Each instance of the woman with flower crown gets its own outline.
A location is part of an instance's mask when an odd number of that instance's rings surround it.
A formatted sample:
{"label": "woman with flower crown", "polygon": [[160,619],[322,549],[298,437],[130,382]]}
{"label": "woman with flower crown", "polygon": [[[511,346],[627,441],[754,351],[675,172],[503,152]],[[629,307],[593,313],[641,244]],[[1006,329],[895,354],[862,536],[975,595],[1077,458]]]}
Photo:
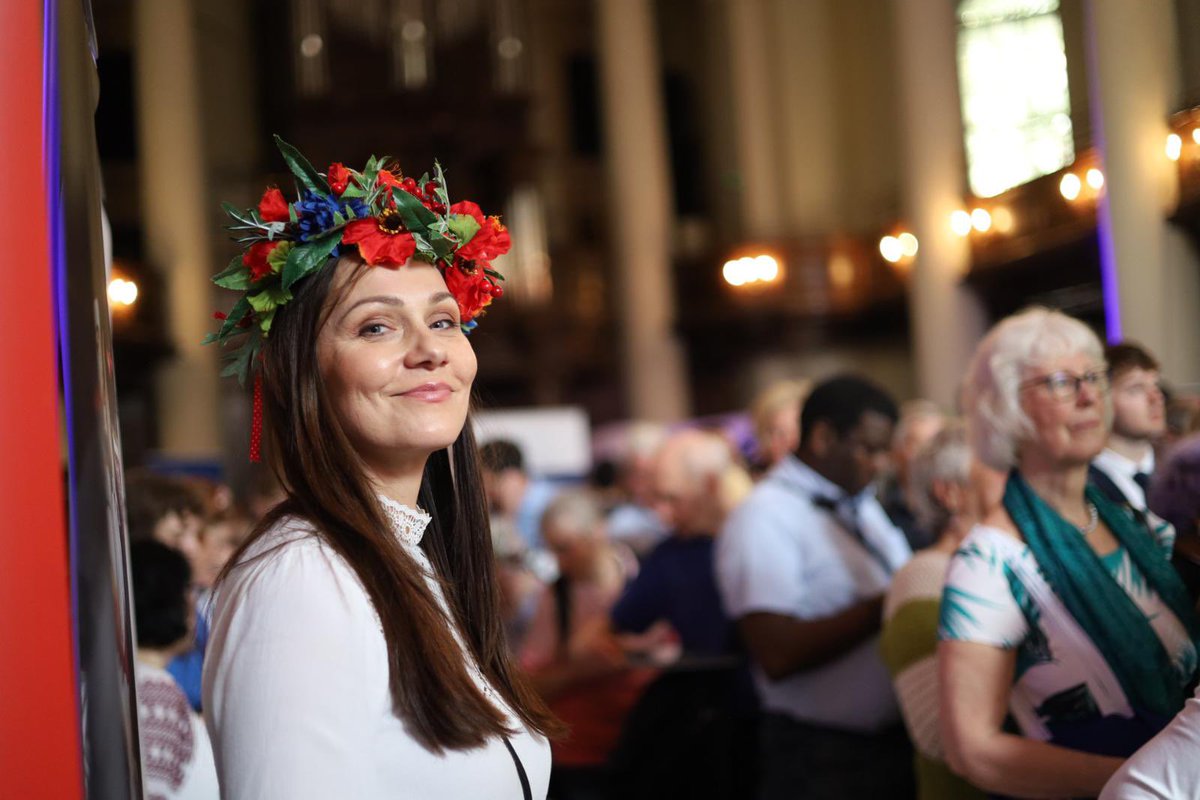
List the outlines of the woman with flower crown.
{"label": "woman with flower crown", "polygon": [[209,342],[239,344],[225,373],[253,380],[256,401],[252,457],[265,430],[268,455],[288,498],[263,519],[225,571],[217,589],[204,680],[204,702],[224,798],[541,798],[546,792],[550,762],[548,739],[560,728],[508,659],[499,612],[486,508],[468,412],[477,361],[465,334],[500,290],[489,262],[509,249],[508,232],[471,202],[449,203],[441,170],[416,182],[373,157],[360,173],[336,163],[321,175],[296,151],[276,138],[300,194],[290,203],[278,189],[269,189],[256,209],[226,208],[246,249],[214,282],[243,294]]}

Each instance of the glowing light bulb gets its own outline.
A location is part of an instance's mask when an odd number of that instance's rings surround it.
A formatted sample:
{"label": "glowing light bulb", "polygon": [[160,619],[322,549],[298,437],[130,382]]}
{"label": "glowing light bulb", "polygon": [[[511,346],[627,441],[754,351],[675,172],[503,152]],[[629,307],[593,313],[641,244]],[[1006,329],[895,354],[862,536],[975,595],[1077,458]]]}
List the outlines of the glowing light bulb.
{"label": "glowing light bulb", "polygon": [[737,287],[742,285],[746,282],[743,274],[742,265],[738,260],[729,260],[724,265],[722,272],[723,278],[729,285]]}
{"label": "glowing light bulb", "polygon": [[919,243],[917,237],[909,232],[902,232],[897,237],[901,250],[902,255],[906,258],[912,258],[917,254],[919,247]]}
{"label": "glowing light bulb", "polygon": [[1088,186],[1097,191],[1104,187],[1105,179],[1103,173],[1098,169],[1093,167],[1088,169],[1085,176]]}
{"label": "glowing light bulb", "polygon": [[992,219],[991,215],[986,209],[980,208],[976,208],[971,213],[971,219],[973,228],[982,233],[987,232],[992,226]]}
{"label": "glowing light bulb", "polygon": [[1059,189],[1062,196],[1069,201],[1073,201],[1079,197],[1082,187],[1082,182],[1076,173],[1065,173],[1060,182]]}
{"label": "glowing light bulb", "polygon": [[1005,206],[999,206],[993,209],[992,214],[993,225],[996,231],[1000,233],[1009,233],[1015,228],[1015,220],[1011,211]]}
{"label": "glowing light bulb", "polygon": [[956,235],[964,237],[968,235],[972,229],[972,223],[971,214],[967,211],[963,209],[957,209],[950,216],[950,226],[952,230]]}
{"label": "glowing light bulb", "polygon": [[1193,141],[1197,144],[1200,144],[1200,127],[1196,127],[1198,128],[1193,128],[1191,133]]}
{"label": "glowing light bulb", "polygon": [[779,276],[779,265],[775,258],[768,255],[761,255],[753,258],[754,274],[756,280],[766,282],[772,282]]}
{"label": "glowing light bulb", "polygon": [[115,305],[130,306],[136,302],[138,295],[138,288],[135,282],[119,278],[114,278],[109,284],[107,292],[111,303]]}
{"label": "glowing light bulb", "polygon": [[883,258],[891,263],[897,263],[903,256],[903,247],[899,239],[895,236],[888,235],[883,237],[880,241],[879,246],[879,250]]}
{"label": "glowing light bulb", "polygon": [[1172,133],[1167,136],[1165,150],[1167,157],[1172,161],[1178,161],[1182,152],[1182,139],[1178,134]]}

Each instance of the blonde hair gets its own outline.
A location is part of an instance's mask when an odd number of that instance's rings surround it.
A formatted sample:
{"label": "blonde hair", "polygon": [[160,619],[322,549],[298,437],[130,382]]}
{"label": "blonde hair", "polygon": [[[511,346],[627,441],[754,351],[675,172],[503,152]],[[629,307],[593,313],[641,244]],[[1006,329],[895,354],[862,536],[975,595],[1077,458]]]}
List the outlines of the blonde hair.
{"label": "blonde hair", "polygon": [[797,410],[797,425],[799,418],[799,410],[811,389],[811,381],[786,379],[778,381],[769,385],[756,396],[751,404],[750,411],[756,437],[761,441],[769,435],[773,419],[779,411],[794,405]]}

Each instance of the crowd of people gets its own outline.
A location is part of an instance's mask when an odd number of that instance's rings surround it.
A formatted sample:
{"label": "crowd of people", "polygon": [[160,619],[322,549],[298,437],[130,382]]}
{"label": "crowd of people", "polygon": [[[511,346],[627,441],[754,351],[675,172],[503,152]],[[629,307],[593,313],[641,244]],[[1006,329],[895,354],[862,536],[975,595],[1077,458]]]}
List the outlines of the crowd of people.
{"label": "crowd of people", "polygon": [[[769,387],[751,410],[759,437],[751,453],[721,432],[694,425],[631,425],[624,452],[583,481],[532,476],[516,443],[496,439],[479,448],[506,647],[566,733],[553,741],[549,797],[977,798],[984,797],[1189,797],[1200,791],[1200,702],[1194,698],[1200,628],[1195,615],[1200,573],[1200,434],[1168,430],[1168,401],[1154,356],[1132,343],[1104,348],[1086,326],[1058,312],[1036,308],[1000,322],[980,344],[964,382],[957,416],[923,400],[898,406],[885,390],[854,374]],[[266,509],[286,499],[277,487],[255,494],[256,515],[239,506],[229,487],[137,470],[127,476],[132,578],[138,627],[138,695],[147,786],[156,797],[216,797],[217,778],[202,714],[201,674],[209,640],[212,587]],[[252,654],[289,671],[281,652]]]}
{"label": "crowd of people", "polygon": [[1059,312],[1036,307],[1000,321],[977,346],[953,413],[925,400],[899,405],[887,391],[862,375],[804,376],[767,389],[748,412],[757,436],[750,448],[702,421],[630,424],[623,445],[584,476],[537,476],[513,441],[475,442],[470,410],[477,361],[466,334],[502,290],[489,261],[509,250],[507,229],[471,202],[448,203],[441,174],[421,184],[373,158],[361,173],[336,162],[321,174],[281,139],[280,151],[307,194],[294,204],[270,187],[256,209],[231,214],[247,251],[216,282],[244,295],[209,341],[236,344],[230,368],[255,386],[253,452],[263,445],[273,478],[236,502],[237,488],[140,471],[126,476],[136,630],[138,702],[146,794],[156,798],[555,798],[923,798],[1028,797],[1179,798],[1200,796],[1199,592],[1200,588],[1200,442],[1193,398],[1167,397],[1154,355],[1131,343],[1105,348],[1086,325]]}

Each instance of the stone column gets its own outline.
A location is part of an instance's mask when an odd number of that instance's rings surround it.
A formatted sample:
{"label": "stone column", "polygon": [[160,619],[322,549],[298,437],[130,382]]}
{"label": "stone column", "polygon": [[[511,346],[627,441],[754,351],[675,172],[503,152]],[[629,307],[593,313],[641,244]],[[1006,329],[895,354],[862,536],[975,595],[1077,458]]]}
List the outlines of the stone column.
{"label": "stone column", "polygon": [[622,358],[629,412],[633,417],[654,420],[676,420],[688,415],[689,400],[682,350],[673,330],[675,305],[671,276],[670,246],[673,220],[665,120],[652,0],[597,0],[594,4],[597,30],[609,200],[609,228],[614,233],[611,250],[619,277],[617,312],[621,330]]}
{"label": "stone column", "polygon": [[777,145],[778,99],[773,92],[775,87],[771,42],[774,22],[770,0],[725,0],[729,47],[735,153],[739,185],[741,233],[746,238],[772,238],[785,232],[783,181]]}
{"label": "stone column", "polygon": [[166,277],[165,315],[175,357],[160,371],[156,385],[159,428],[159,449],[175,457],[211,457],[218,453],[221,441],[218,407],[218,373],[216,353],[199,343],[211,327],[211,275],[215,273],[210,242],[205,151],[197,65],[196,20],[190,0],[140,0],[133,7],[142,209],[147,260]]}
{"label": "stone column", "polygon": [[961,205],[966,180],[956,63],[957,27],[953,3],[946,0],[895,0],[901,114],[904,216],[919,241],[919,251],[911,270],[909,302],[911,337],[920,395],[953,409],[964,368],[985,326],[985,317],[976,297],[961,281],[970,265],[968,243],[949,229],[950,213]]}
{"label": "stone column", "polygon": [[1192,383],[1200,380],[1200,337],[1196,333],[1200,314],[1200,265],[1184,235],[1164,219],[1175,202],[1175,166],[1164,155],[1168,116],[1177,102],[1178,68],[1173,4],[1165,0],[1125,3],[1108,0],[1088,0],[1087,9],[1090,90],[1093,138],[1099,148],[1106,178],[1106,192],[1097,210],[1108,335],[1111,341],[1135,340],[1153,351],[1162,362],[1164,375],[1173,382]]}
{"label": "stone column", "polygon": [[[772,0],[771,16],[766,31],[777,56],[772,73],[778,77],[773,88],[777,101],[770,110],[778,140],[774,155],[779,162],[764,165],[779,181],[786,234],[819,235],[831,233],[837,227],[841,196],[838,151],[838,109],[833,58],[834,35],[829,0]],[[745,188],[754,196],[753,186]],[[770,151],[760,154],[770,158]]]}

